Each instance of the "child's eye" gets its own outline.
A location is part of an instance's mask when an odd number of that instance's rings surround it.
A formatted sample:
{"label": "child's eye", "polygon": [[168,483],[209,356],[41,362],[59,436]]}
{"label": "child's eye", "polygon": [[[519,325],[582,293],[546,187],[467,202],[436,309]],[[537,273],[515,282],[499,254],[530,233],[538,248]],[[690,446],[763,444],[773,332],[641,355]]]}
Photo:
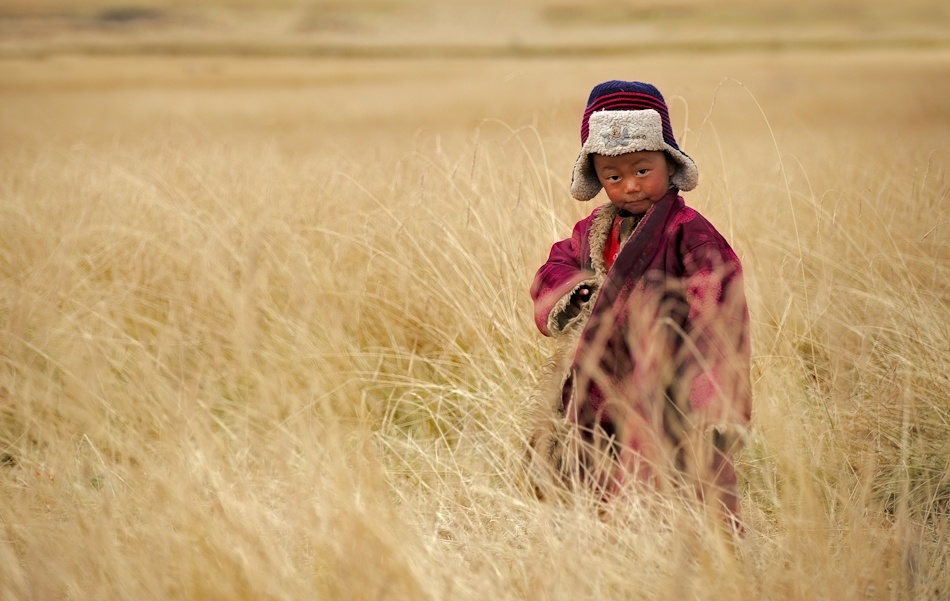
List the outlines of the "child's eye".
{"label": "child's eye", "polygon": [[648,174],[650,170],[645,168],[637,171],[637,175],[642,177]]}
{"label": "child's eye", "polygon": [[620,180],[621,179],[619,175],[609,175],[607,176],[606,177],[607,181],[615,182]]}

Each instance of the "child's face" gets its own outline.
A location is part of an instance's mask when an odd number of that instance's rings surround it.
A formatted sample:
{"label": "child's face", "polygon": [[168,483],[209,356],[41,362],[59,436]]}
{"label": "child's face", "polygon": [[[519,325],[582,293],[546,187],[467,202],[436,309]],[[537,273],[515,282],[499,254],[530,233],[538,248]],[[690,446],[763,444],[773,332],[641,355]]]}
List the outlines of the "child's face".
{"label": "child's face", "polygon": [[675,171],[675,167],[663,151],[636,151],[616,156],[610,156],[595,154],[591,155],[596,173],[610,200],[615,206],[635,214],[644,213],[667,193],[670,186],[670,179]]}

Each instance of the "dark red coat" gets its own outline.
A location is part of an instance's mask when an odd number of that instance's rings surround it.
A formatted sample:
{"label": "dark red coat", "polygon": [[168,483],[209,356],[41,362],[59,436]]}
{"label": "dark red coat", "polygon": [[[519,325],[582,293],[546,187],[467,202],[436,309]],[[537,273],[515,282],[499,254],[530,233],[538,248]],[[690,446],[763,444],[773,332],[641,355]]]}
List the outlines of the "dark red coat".
{"label": "dark red coat", "polygon": [[[614,489],[632,474],[662,489],[669,483],[691,481],[708,497],[712,490],[729,510],[737,511],[736,481],[730,453],[735,437],[731,434],[749,424],[751,409],[749,378],[750,353],[748,319],[739,258],[716,229],[672,190],[646,213],[608,271],[604,261],[604,248],[618,209],[607,203],[576,224],[571,238],[553,244],[548,261],[540,268],[531,287],[536,323],[542,333],[572,346],[572,360],[560,379],[560,409],[590,447],[611,451],[613,467],[593,477],[605,487]],[[569,318],[572,294],[584,285],[594,292],[577,317]],[[582,477],[590,478],[591,463],[599,460],[582,451],[580,458]]]}

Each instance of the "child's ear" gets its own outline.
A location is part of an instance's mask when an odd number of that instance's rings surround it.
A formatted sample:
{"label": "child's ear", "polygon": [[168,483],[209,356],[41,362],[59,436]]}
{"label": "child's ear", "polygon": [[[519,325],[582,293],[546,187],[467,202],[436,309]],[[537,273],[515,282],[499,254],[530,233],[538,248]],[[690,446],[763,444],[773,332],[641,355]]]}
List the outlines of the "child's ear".
{"label": "child's ear", "polygon": [[676,163],[668,154],[664,153],[666,160],[667,167],[668,171],[668,177],[672,177],[676,171],[677,167]]}

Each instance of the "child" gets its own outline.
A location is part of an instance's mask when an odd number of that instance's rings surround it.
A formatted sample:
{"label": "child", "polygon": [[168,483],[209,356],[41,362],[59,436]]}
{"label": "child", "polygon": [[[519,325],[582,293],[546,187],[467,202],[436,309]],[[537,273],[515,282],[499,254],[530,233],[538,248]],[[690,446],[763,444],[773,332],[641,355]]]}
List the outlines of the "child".
{"label": "child", "polygon": [[738,492],[732,455],[738,448],[739,433],[751,418],[748,318],[738,257],[714,227],[678,195],[697,186],[698,168],[674,140],[665,99],[653,85],[637,82],[609,81],[593,87],[581,125],[581,151],[574,167],[571,191],[576,200],[591,200],[603,187],[609,200],[574,226],[572,236],[553,245],[547,262],[538,270],[531,288],[537,326],[543,334],[558,339],[558,354],[541,390],[549,415],[531,437],[532,461],[536,477],[539,468],[566,484],[576,480],[596,487],[605,495],[617,494],[628,483],[646,490],[686,489],[732,516],[738,515]]}

